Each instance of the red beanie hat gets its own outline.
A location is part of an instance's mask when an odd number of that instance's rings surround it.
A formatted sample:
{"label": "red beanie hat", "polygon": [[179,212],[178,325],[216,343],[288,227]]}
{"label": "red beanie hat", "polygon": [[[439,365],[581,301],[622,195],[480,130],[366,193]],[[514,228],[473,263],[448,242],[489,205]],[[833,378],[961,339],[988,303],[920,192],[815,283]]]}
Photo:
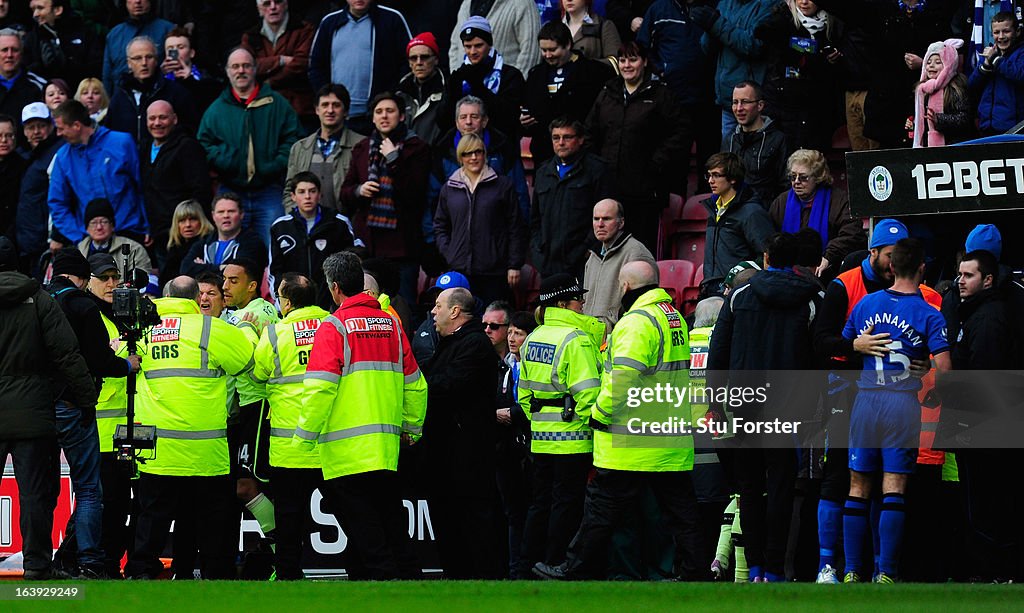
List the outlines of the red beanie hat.
{"label": "red beanie hat", "polygon": [[424,32],[413,37],[408,44],[406,50],[406,54],[408,55],[411,48],[418,45],[423,45],[429,47],[434,52],[435,56],[440,56],[438,45],[434,36],[431,32]]}

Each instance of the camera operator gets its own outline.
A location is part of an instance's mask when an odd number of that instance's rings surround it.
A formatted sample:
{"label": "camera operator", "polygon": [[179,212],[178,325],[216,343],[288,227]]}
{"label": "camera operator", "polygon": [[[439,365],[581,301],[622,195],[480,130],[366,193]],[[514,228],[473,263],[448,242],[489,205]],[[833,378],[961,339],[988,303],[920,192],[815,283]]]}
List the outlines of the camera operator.
{"label": "camera operator", "polygon": [[[109,527],[116,531],[117,522],[107,516],[108,510],[122,509],[119,525],[124,526],[130,503],[127,478],[121,487],[102,481],[115,476],[112,439],[114,424],[125,416],[125,395],[123,377],[139,370],[140,357],[128,354],[123,346],[115,353],[110,344],[120,336],[110,319],[103,314],[100,305],[110,308],[101,298],[82,291],[93,278],[101,285],[120,279],[110,254],[94,254],[92,264],[75,248],[58,251],[53,264],[53,280],[47,289],[63,311],[76,335],[81,352],[100,393],[96,409],[76,407],[67,391],[56,402],[58,440],[70,465],[76,501],[75,511],[69,519],[65,538],[53,561],[56,569],[79,578],[103,578],[119,573],[119,562],[124,546],[119,554],[114,546],[108,554],[109,535],[103,529]],[[104,422],[102,432],[97,433],[101,414]],[[115,502],[114,496],[122,498],[121,503]]]}

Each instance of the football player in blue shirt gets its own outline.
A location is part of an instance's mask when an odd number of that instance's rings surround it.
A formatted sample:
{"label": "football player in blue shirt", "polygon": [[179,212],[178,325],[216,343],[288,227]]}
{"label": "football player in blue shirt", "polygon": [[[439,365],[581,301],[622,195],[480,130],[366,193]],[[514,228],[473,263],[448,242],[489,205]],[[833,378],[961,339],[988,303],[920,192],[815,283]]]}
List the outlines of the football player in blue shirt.
{"label": "football player in blue shirt", "polygon": [[897,573],[905,514],[904,494],[908,477],[915,469],[921,428],[920,406],[917,394],[923,384],[910,371],[910,362],[933,356],[937,373],[949,371],[951,363],[944,318],[922,298],[919,287],[924,275],[924,247],[918,240],[907,238],[896,243],[891,260],[895,281],[891,287],[865,296],[853,310],[843,332],[844,337],[851,340],[867,330],[875,334],[888,334],[889,344],[864,357],[863,370],[858,383],[859,391],[852,410],[849,443],[850,492],[844,508],[844,546],[846,554],[846,583],[860,581],[858,572],[862,567],[863,543],[869,529],[869,499],[873,473],[881,469],[883,495],[879,528],[880,550],[877,583],[892,583]]}

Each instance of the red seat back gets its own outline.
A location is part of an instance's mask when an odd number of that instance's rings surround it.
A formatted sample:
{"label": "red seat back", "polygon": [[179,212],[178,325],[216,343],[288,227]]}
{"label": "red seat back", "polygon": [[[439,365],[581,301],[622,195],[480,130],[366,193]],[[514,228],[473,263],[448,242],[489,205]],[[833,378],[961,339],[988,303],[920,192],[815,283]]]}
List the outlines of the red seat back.
{"label": "red seat back", "polygon": [[659,276],[659,286],[669,291],[673,298],[673,302],[678,306],[682,305],[684,289],[691,285],[696,267],[692,262],[685,260],[663,260],[658,262]]}

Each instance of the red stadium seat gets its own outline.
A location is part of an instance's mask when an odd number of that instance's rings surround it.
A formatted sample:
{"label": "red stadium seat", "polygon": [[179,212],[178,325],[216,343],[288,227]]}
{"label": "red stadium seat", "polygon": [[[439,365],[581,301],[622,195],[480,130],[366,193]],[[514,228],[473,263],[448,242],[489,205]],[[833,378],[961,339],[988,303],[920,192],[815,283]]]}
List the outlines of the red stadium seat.
{"label": "red stadium seat", "polygon": [[707,211],[702,202],[709,194],[699,194],[691,197],[684,202],[681,197],[675,194],[670,194],[669,206],[663,213],[658,253],[659,257],[680,258],[674,252],[674,244],[684,235],[703,235],[706,230]]}
{"label": "red stadium seat", "polygon": [[535,167],[530,148],[532,137],[524,137],[520,139],[520,152],[522,163],[527,174],[532,174]]}
{"label": "red stadium seat", "polygon": [[691,314],[695,309],[698,299],[700,291],[700,285],[704,278],[703,263],[698,268],[694,276],[691,286],[684,289],[683,296],[683,301],[682,308],[685,315]]}
{"label": "red stadium seat", "polygon": [[687,260],[693,263],[695,267],[702,265],[704,261],[705,233],[689,233],[687,234],[680,234],[675,236],[670,246],[670,251],[673,259]]}
{"label": "red stadium seat", "polygon": [[674,304],[681,307],[685,288],[691,286],[696,267],[692,262],[685,260],[663,260],[658,262],[659,275],[660,281],[659,285],[669,291],[672,296]]}
{"label": "red stadium seat", "polygon": [[675,224],[675,233],[698,233],[703,234],[706,230],[708,211],[703,203],[710,195],[708,194],[698,194],[689,198],[686,202],[678,219]]}
{"label": "red stadium seat", "polygon": [[837,129],[833,135],[831,145],[833,150],[842,150],[844,151],[853,149],[851,143],[846,125],[842,125]]}
{"label": "red stadium seat", "polygon": [[672,237],[675,232],[675,225],[682,214],[684,202],[683,197],[678,194],[670,193],[669,198],[669,205],[663,210],[659,232],[657,250],[657,258],[665,255]]}
{"label": "red stadium seat", "polygon": [[425,290],[428,286],[427,284],[429,280],[427,273],[420,267],[417,284],[417,298],[422,295]]}

